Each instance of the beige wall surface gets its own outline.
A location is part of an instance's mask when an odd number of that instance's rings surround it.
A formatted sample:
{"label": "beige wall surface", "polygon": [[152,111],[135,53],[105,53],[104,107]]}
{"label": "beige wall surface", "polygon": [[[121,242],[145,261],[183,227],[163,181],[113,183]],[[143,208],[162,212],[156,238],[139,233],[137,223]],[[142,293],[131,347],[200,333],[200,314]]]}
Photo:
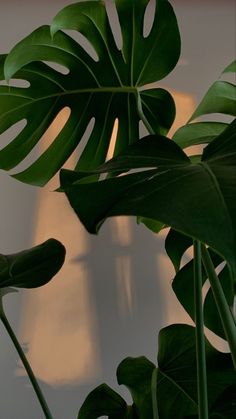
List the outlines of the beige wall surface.
{"label": "beige wall surface", "polygon": [[[11,253],[31,246],[52,236],[63,241],[67,249],[67,262],[57,279],[42,289],[22,292],[5,297],[6,311],[20,340],[27,350],[27,355],[40,382],[55,419],[72,419],[77,417],[78,409],[87,393],[99,383],[105,382],[117,388],[115,374],[118,363],[126,356],[145,355],[155,362],[158,330],[171,322],[185,320],[185,315],[175,301],[170,289],[170,282],[173,271],[163,251],[163,237],[154,235],[142,226],[137,226],[135,220],[125,218],[115,219],[106,223],[98,237],[90,237],[77,220],[63,195],[52,193],[55,183],[41,190],[24,185],[11,178],[7,173],[0,171],[1,196],[0,201],[0,253]],[[180,61],[175,71],[160,83],[173,93],[177,106],[178,124],[184,123],[209,86],[219,75],[226,65],[235,58],[235,2],[231,0],[206,1],[192,0],[173,0],[182,36],[182,52]],[[42,419],[43,415],[19,360],[4,330],[0,324],[0,419]],[[38,26],[49,23],[58,10],[72,1],[65,0],[42,1],[35,0],[0,0],[0,53],[5,53],[19,40]],[[58,127],[68,117],[66,110],[50,129],[42,147],[53,138]],[[0,148],[8,141],[12,131],[0,136]]]}

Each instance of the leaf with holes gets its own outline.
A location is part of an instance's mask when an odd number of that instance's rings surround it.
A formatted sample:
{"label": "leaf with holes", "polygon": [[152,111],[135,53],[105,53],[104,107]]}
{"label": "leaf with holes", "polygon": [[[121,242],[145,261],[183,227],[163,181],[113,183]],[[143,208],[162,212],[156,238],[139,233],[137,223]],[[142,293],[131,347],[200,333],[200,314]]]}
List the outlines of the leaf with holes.
{"label": "leaf with holes", "polygon": [[[207,114],[218,113],[230,115],[236,117],[236,85],[223,80],[218,80],[210,87],[195,111],[192,116],[190,120],[194,120],[200,116]],[[233,73],[236,72],[236,61],[234,61],[223,70],[222,74],[225,74],[231,72]]]}
{"label": "leaf with holes", "polygon": [[[48,148],[32,165],[22,172],[14,175],[18,180],[37,185],[43,185],[59,170],[78,145],[90,121],[94,118],[94,126],[77,164],[75,169],[93,168],[105,161],[115,120],[119,121],[114,154],[116,155],[129,144],[137,140],[139,135],[139,123],[142,119],[149,130],[158,133],[166,133],[172,124],[175,114],[175,106],[171,95],[163,89],[144,90],[143,85],[162,79],[171,71],[178,61],[180,50],[180,39],[175,14],[168,0],[159,0],[156,6],[152,28],[146,37],[143,33],[143,26],[148,0],[115,0],[114,5],[117,11],[122,35],[122,49],[117,47],[109,21],[104,2],[99,0],[89,0],[67,6],[55,17],[51,26],[42,26],[16,45],[7,57],[2,56],[0,63],[0,75],[8,80],[13,77],[29,82],[30,87],[0,86],[0,134],[19,121],[24,119],[28,122],[15,139],[0,151],[0,168],[7,170],[12,169],[24,159],[39,141],[59,112],[66,107],[70,108],[70,116],[52,144]],[[90,55],[84,48],[63,30],[77,31],[87,39],[95,51],[97,58]],[[51,67],[50,62],[67,68],[68,74],[63,74],[57,69]]]}
{"label": "leaf with holes", "polygon": [[[172,283],[172,287],[175,294],[182,306],[193,320],[195,322],[195,313],[194,290],[194,283],[193,279],[194,275],[193,270],[193,260],[191,260],[180,269],[175,276]],[[225,339],[225,335],[212,292],[212,288],[209,288],[204,301],[204,322],[205,326],[219,336]],[[227,301],[230,307],[233,305],[235,295],[233,282],[226,265],[219,275],[219,279]],[[212,252],[211,251],[211,256],[214,266],[216,267],[222,263],[222,258]],[[204,284],[207,279],[207,275],[203,268],[202,275],[202,283]]]}
{"label": "leaf with holes", "polygon": [[73,208],[90,233],[96,233],[106,218],[118,215],[136,215],[158,220],[190,237],[195,238],[207,244],[229,262],[236,276],[236,219],[235,215],[236,207],[236,120],[229,127],[204,149],[201,162],[197,163],[192,163],[183,151],[172,141],[164,137],[156,136],[150,136],[129,147],[124,153],[108,162],[101,170],[106,171],[127,171],[131,169],[146,169],[118,177],[97,182],[86,183],[86,178],[80,179],[80,173],[61,172],[61,183]]}
{"label": "leaf with holes", "polygon": [[[210,88],[205,95],[190,119],[190,121],[198,117],[206,114],[217,113],[227,114],[232,116],[236,116],[236,85],[222,80],[217,80]],[[177,130],[173,136],[173,140],[182,148],[194,145],[210,143],[216,137],[225,130],[228,124],[222,122],[210,121],[203,122],[198,122],[187,124]],[[236,72],[236,60],[226,67],[222,73],[222,75],[231,72]]]}

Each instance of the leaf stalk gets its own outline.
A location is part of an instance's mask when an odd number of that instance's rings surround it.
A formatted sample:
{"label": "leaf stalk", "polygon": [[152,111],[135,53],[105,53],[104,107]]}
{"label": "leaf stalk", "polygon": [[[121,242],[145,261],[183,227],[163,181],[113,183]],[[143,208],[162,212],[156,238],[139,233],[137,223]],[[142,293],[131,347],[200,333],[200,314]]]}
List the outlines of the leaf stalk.
{"label": "leaf stalk", "polygon": [[207,380],[206,357],[205,347],[204,324],[203,312],[202,293],[202,271],[201,248],[201,244],[198,240],[194,240],[194,294],[195,316],[195,321],[196,327],[195,331],[196,345],[197,376],[198,396],[198,409],[199,419],[208,419],[208,401]]}
{"label": "leaf stalk", "polygon": [[153,415],[153,419],[159,419],[158,407],[157,400],[157,368],[156,368],[153,370],[151,383],[152,395],[152,405]]}
{"label": "leaf stalk", "polygon": [[31,367],[26,357],[16,336],[5,314],[3,307],[1,289],[0,292],[0,318],[18,354],[22,362],[33,387],[45,416],[46,419],[53,419],[53,417],[50,411],[46,401],[43,395],[35,376]]}
{"label": "leaf stalk", "polygon": [[203,262],[212,290],[215,301],[219,314],[225,334],[227,340],[229,345],[234,366],[236,370],[236,327],[235,320],[228,304],[224,293],[210,256],[208,251],[205,245],[202,245],[202,258]]}

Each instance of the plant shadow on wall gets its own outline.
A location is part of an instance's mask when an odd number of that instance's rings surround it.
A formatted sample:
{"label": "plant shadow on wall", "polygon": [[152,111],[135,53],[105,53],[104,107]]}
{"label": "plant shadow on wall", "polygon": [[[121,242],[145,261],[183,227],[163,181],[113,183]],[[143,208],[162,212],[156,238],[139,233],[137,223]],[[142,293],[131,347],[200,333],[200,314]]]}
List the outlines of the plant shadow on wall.
{"label": "plant shadow on wall", "polygon": [[[106,415],[111,419],[141,419],[234,418],[236,410],[236,337],[235,320],[232,309],[235,292],[236,254],[236,192],[236,122],[195,122],[186,124],[175,133],[171,142],[167,136],[175,117],[175,104],[169,92],[160,88],[146,89],[145,85],[161,80],[176,66],[180,52],[180,37],[174,12],[168,0],[159,0],[156,5],[153,23],[150,33],[143,37],[143,21],[148,0],[134,1],[116,0],[115,4],[121,28],[122,48],[118,48],[114,40],[104,3],[100,1],[86,1],[69,5],[56,15],[51,26],[40,27],[22,41],[6,56],[1,56],[1,79],[9,80],[9,86],[0,86],[0,134],[19,121],[26,118],[27,123],[17,137],[0,151],[0,167],[8,171],[18,165],[36,145],[58,113],[67,106],[71,110],[69,118],[53,142],[32,165],[13,177],[27,183],[43,186],[60,170],[60,191],[65,193],[73,209],[90,233],[97,233],[106,218],[118,215],[131,215],[156,233],[165,228],[171,228],[166,238],[166,249],[177,273],[171,284],[179,301],[195,323],[195,327],[184,324],[172,324],[159,332],[157,366],[143,357],[125,359],[117,368],[117,381],[130,389],[133,403],[130,407],[121,396],[104,383],[89,394],[78,413],[78,419],[91,419]],[[17,255],[1,256],[0,277],[3,296],[9,287],[34,287],[43,285],[58,271],[64,260],[64,247],[54,239],[47,242],[47,256],[60,254],[55,258],[45,258],[44,245]],[[236,112],[235,85],[224,80],[226,73],[235,73],[236,63],[232,62],[224,71],[221,79],[212,85],[191,118],[191,122],[205,114],[219,113],[235,117]],[[1,304],[1,318],[20,355],[39,399],[46,418],[53,418],[24,354],[7,320]],[[61,168],[78,145],[91,118],[96,118],[93,129],[73,171]],[[65,30],[78,30],[94,47],[99,60],[94,60]],[[221,353],[209,343],[204,335],[204,326],[228,342],[229,353]],[[115,119],[119,121],[113,158],[105,163]],[[205,147],[200,154],[189,157],[182,149],[201,144]],[[189,247],[193,247],[193,259],[183,266],[181,260]],[[10,78],[28,80],[29,87],[16,87]],[[139,124],[141,120],[149,134],[139,140]],[[67,75],[50,66],[49,61],[68,68]],[[207,294],[203,299],[203,285],[208,280],[210,285]]]}

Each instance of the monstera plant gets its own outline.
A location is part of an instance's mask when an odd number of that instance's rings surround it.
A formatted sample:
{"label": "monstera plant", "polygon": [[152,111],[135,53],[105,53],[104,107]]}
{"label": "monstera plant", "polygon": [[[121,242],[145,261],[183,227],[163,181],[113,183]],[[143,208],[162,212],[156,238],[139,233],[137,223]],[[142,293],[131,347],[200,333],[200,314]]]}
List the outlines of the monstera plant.
{"label": "monstera plant", "polygon": [[[118,45],[107,11],[106,2],[98,0],[86,0],[66,7],[56,15],[51,25],[40,27],[16,45],[8,55],[2,55],[0,59],[0,77],[9,84],[0,86],[0,134],[19,121],[25,120],[23,128],[0,152],[0,168],[7,170],[14,168],[30,153],[62,109],[69,108],[69,117],[52,144],[25,171],[12,175],[18,180],[42,187],[60,170],[60,193],[64,192],[76,214],[90,233],[97,233],[103,222],[109,217],[120,215],[132,215],[156,232],[167,227],[166,250],[177,272],[171,284],[179,301],[196,325],[174,324],[161,330],[159,334],[157,361],[156,365],[143,356],[123,359],[117,370],[117,380],[130,390],[134,404],[128,405],[120,395],[104,383],[89,394],[78,413],[78,419],[94,419],[105,415],[110,419],[209,419],[234,419],[236,411],[236,325],[232,307],[235,295],[236,257],[236,122],[203,121],[195,120],[205,114],[218,113],[236,117],[236,86],[222,78],[230,72],[236,73],[236,62],[231,63],[224,71],[221,79],[212,85],[187,124],[179,129],[170,140],[167,136],[175,117],[175,103],[169,92],[161,88],[150,88],[149,84],[160,80],[174,69],[180,54],[180,36],[173,8],[167,0],[157,0],[152,26],[147,33],[144,29],[145,15],[149,0],[117,0],[113,2],[120,26],[122,42]],[[48,245],[59,246],[61,258],[55,260],[53,254],[46,263],[32,250],[22,256],[3,256],[0,260],[0,275],[2,295],[11,287],[41,286],[52,277],[63,263],[64,255],[62,244],[49,241]],[[53,418],[24,355],[1,309],[1,317],[25,365],[41,404],[46,418]],[[229,353],[221,353],[209,343],[204,334],[204,326],[228,342]],[[119,120],[113,158],[106,162],[114,123]],[[74,170],[63,170],[64,163],[74,151],[78,157]],[[79,156],[76,150],[91,120],[93,127]],[[193,157],[183,150],[192,145],[204,145],[203,151]],[[193,246],[193,259],[184,265],[182,256]],[[139,138],[140,120],[149,132],[144,138]],[[211,285],[203,299],[203,286],[207,279]],[[83,36],[76,40],[69,31],[76,31]],[[28,84],[20,87],[16,81],[23,79]],[[86,37],[89,47],[83,44]]]}

